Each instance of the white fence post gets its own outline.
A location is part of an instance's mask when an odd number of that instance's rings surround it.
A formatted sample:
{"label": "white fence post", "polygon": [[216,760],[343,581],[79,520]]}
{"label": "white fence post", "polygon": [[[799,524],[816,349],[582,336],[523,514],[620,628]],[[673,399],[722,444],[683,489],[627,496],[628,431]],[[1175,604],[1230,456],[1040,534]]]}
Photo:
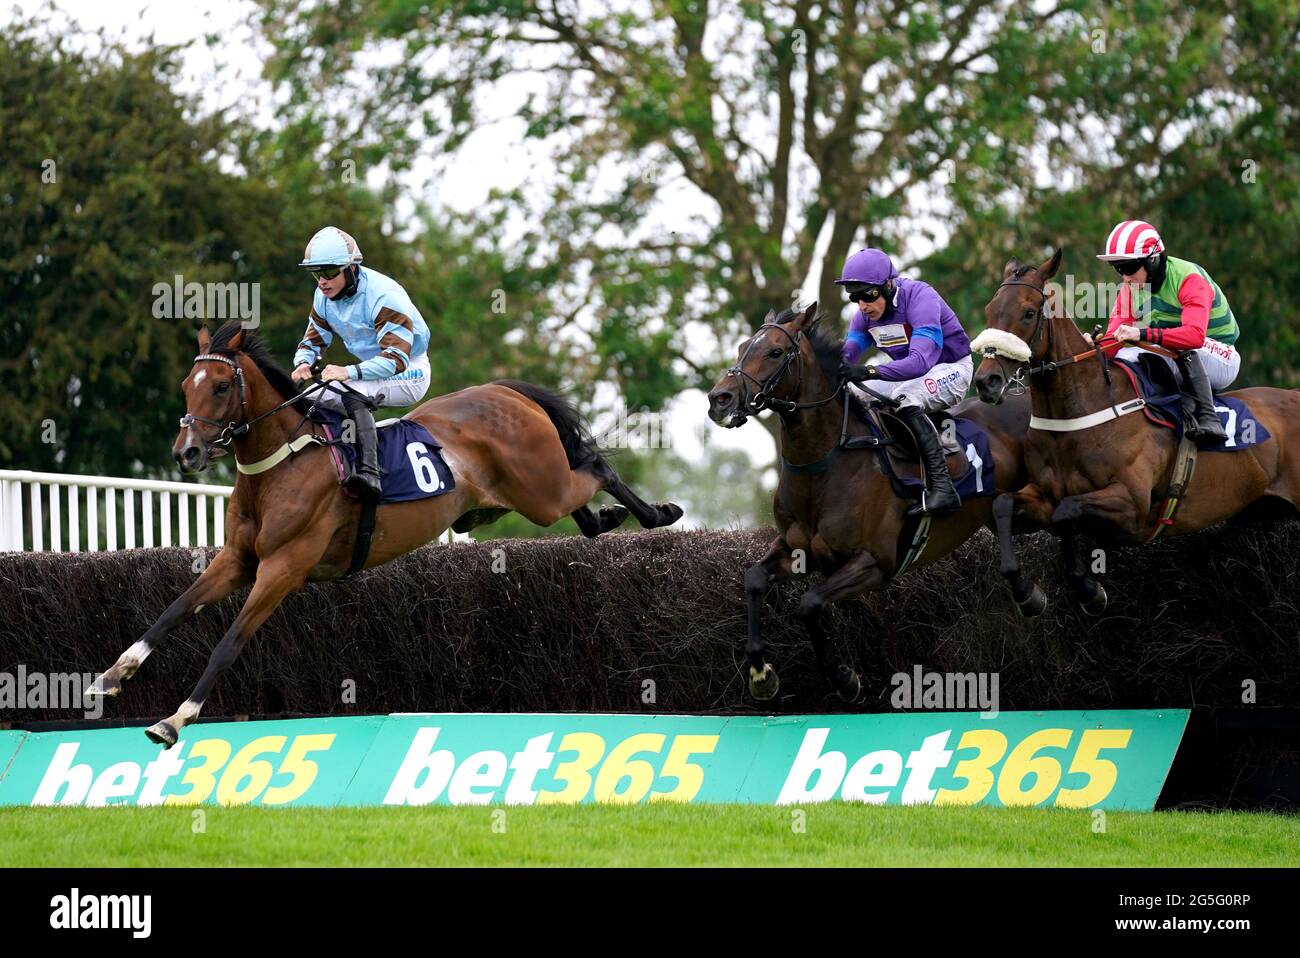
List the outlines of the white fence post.
{"label": "white fence post", "polygon": [[51,484],[50,489],[49,505],[50,525],[50,543],[51,551],[62,552],[61,516],[59,494],[62,487],[57,484]]}
{"label": "white fence post", "polygon": [[[31,472],[22,470],[0,470],[0,551],[46,550],[64,551],[64,525],[67,529],[66,551],[100,551],[101,541],[107,550],[155,546],[154,493],[158,494],[160,511],[158,532],[161,546],[169,546],[175,541],[186,547],[195,539],[200,546],[224,544],[224,514],[234,487],[177,482]],[[179,535],[174,536],[171,525],[172,495],[178,496]],[[117,492],[123,493],[122,544],[118,535]],[[190,496],[195,498],[195,533],[191,533]],[[104,498],[102,540],[99,527],[101,493]],[[142,515],[137,521],[135,493],[139,492]],[[84,516],[79,500],[83,489],[86,497]],[[211,530],[207,518],[209,502],[213,510]],[[65,511],[62,498],[65,487],[68,495]]]}
{"label": "white fence post", "polygon": [[35,482],[30,485],[30,501],[32,525],[32,533],[33,551],[43,551],[43,528],[41,498],[41,483]]}
{"label": "white fence post", "polygon": [[67,488],[68,494],[68,519],[69,541],[69,552],[79,552],[79,487],[69,484]]}

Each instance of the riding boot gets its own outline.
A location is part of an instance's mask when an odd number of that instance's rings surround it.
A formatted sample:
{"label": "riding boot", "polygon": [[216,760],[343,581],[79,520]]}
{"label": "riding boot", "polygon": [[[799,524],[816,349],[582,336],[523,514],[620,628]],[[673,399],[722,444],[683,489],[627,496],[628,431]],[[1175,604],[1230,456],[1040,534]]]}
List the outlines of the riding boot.
{"label": "riding boot", "polygon": [[355,466],[344,487],[362,501],[378,501],[381,492],[380,475],[377,459],[377,440],[375,423],[369,406],[362,397],[349,393],[344,393],[343,402],[348,415],[352,419],[355,429],[356,462]]}
{"label": "riding boot", "polygon": [[960,508],[961,501],[950,477],[938,434],[933,424],[920,407],[911,405],[898,408],[897,414],[916,439],[918,451],[924,468],[926,485],[920,503],[914,504],[908,508],[907,515],[916,516],[925,514],[938,515],[953,512]]}
{"label": "riding boot", "polygon": [[1199,446],[1215,445],[1228,439],[1216,411],[1210,383],[1200,358],[1194,351],[1180,353],[1178,363],[1182,376],[1184,392],[1193,400],[1194,409],[1187,430],[1187,435]]}

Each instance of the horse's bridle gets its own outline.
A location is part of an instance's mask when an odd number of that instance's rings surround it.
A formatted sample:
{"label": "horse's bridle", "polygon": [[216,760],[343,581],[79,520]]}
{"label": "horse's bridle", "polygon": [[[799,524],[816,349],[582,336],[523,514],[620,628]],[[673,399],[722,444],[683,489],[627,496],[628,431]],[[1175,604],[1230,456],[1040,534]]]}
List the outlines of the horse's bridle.
{"label": "horse's bridle", "polygon": [[[196,415],[188,412],[179,419],[180,428],[193,428],[194,422],[202,423],[220,428],[221,431],[217,439],[211,439],[198,430],[194,430],[203,442],[209,455],[213,454],[213,447],[226,447],[236,438],[246,432],[251,423],[246,421],[242,427],[233,415],[233,394],[227,412],[226,421]],[[204,353],[194,357],[194,362],[205,361],[215,361],[224,363],[234,369],[234,379],[238,386],[239,396],[240,418],[247,421],[245,385],[242,370],[237,362],[228,357],[211,353]],[[224,455],[224,449],[216,455]]]}
{"label": "horse's bridle", "polygon": [[[1026,343],[1030,351],[1030,360],[1022,362],[1004,384],[998,399],[1007,394],[1015,396],[1022,395],[1027,388],[1023,378],[1027,372],[1030,377],[1047,374],[1091,356],[1097,356],[1110,401],[1109,406],[1115,407],[1114,385],[1111,378],[1108,361],[1103,347],[1099,345],[1102,326],[1096,326],[1093,335],[1093,348],[1077,355],[1055,360],[1032,361],[1032,354],[1035,341],[1041,333],[1046,316],[1045,309],[1048,295],[1044,287],[1016,280],[1002,282],[998,288],[1015,285],[1026,286],[1040,293],[1043,298],[1037,311],[1037,319],[1033,333]],[[984,351],[985,357],[993,356],[1002,359],[995,349],[989,348]]]}
{"label": "horse's bridle", "polygon": [[[1052,371],[1056,368],[1056,364],[1050,362],[1032,363],[1032,353],[1034,345],[1042,330],[1045,318],[1045,307],[1048,295],[1044,287],[1019,280],[1008,280],[1000,284],[998,290],[1010,286],[1025,286],[1038,292],[1043,298],[1038,308],[1034,330],[1030,337],[1026,342],[1031,354],[1031,361],[1022,362],[1011,376],[1007,378],[999,395],[999,400],[1007,394],[1014,396],[1023,395],[1028,387],[1024,380],[1026,373],[1032,376]],[[1002,357],[992,350],[986,350],[984,355]]]}
{"label": "horse's bridle", "polygon": [[251,419],[247,416],[245,384],[241,367],[231,358],[219,354],[206,353],[195,356],[194,361],[215,361],[224,363],[232,368],[239,391],[240,419],[236,420],[233,415],[233,395],[225,421],[187,413],[179,419],[180,428],[192,428],[196,422],[218,427],[222,430],[217,439],[212,439],[195,430],[205,446],[205,450],[209,455],[224,456],[224,447],[244,435],[258,422],[296,403],[312,391],[329,387],[326,383],[317,382],[296,396]]}
{"label": "horse's bridle", "polygon": [[[832,401],[844,388],[847,380],[841,379],[832,394],[825,399],[803,403],[776,397],[771,395],[801,351],[802,329],[793,334],[780,323],[764,323],[756,331],[736,364],[727,370],[727,374],[752,383],[757,387],[757,392],[750,398],[748,388],[743,389],[740,404],[742,424],[749,415],[756,414],[766,408],[772,408],[780,414],[786,414],[802,409],[823,406]],[[791,343],[779,368],[763,382],[745,371],[742,367],[761,333],[768,328],[779,329]],[[796,395],[802,385],[802,367],[800,367]]]}

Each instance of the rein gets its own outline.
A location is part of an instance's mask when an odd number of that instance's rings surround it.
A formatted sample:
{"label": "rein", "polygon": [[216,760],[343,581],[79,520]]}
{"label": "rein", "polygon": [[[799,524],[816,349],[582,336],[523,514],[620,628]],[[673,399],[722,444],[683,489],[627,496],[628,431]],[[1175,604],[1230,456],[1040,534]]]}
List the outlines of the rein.
{"label": "rein", "polygon": [[[792,364],[795,357],[801,354],[802,329],[793,335],[782,325],[777,323],[765,323],[759,327],[736,364],[727,370],[728,374],[747,380],[757,386],[758,390],[751,399],[746,392],[742,405],[743,415],[756,414],[766,408],[771,408],[781,414],[788,414],[803,409],[823,406],[833,401],[845,387],[847,381],[842,379],[831,395],[821,400],[802,403],[770,396]],[[762,383],[742,368],[760,333],[767,328],[777,329],[790,340],[791,348],[787,351],[780,367]],[[802,386],[802,367],[799,367],[799,379],[796,385],[796,394]]]}
{"label": "rein", "polygon": [[[1114,385],[1110,372],[1110,358],[1106,354],[1106,349],[1120,342],[1109,335],[1094,335],[1092,349],[1061,359],[1022,363],[1003,385],[1003,394],[1021,395],[1027,389],[1024,379],[1026,372],[1031,378],[1047,375],[1067,366],[1096,356],[1107,390],[1109,402],[1106,408],[1084,416],[1067,419],[1059,419],[1031,416],[1029,428],[1055,432],[1068,432],[1082,430],[1116,419],[1146,407],[1146,401],[1141,396],[1120,404],[1116,403]],[[1034,344],[1042,331],[1046,317],[1045,306],[1049,295],[1044,288],[1029,282],[1012,280],[1001,283],[998,289],[1008,286],[1025,286],[1038,292],[1043,298],[1037,310],[1037,321],[1033,333],[1026,343],[1031,357]],[[1138,341],[1131,345],[1176,360],[1177,353],[1157,345]],[[981,350],[984,358],[995,358],[1003,355],[996,345],[991,344]]]}
{"label": "rein", "polygon": [[[755,384],[758,390],[752,398],[744,394],[741,405],[743,418],[769,407],[782,416],[805,409],[822,407],[835,400],[846,388],[848,379],[841,376],[833,392],[823,399],[803,403],[771,396],[771,392],[780,382],[797,356],[801,355],[802,330],[792,335],[782,324],[765,322],[756,332],[735,366],[728,369],[727,373]],[[780,367],[762,383],[741,368],[762,331],[768,328],[779,329],[791,342]],[[835,445],[826,455],[812,462],[801,464],[792,463],[781,456],[782,468],[794,474],[818,474],[827,470],[842,449],[878,448],[893,440],[867,436],[849,437],[847,428],[849,404],[846,398],[840,436]],[[802,386],[802,366],[799,366],[796,395]]]}
{"label": "rein", "polygon": [[[178,420],[180,428],[191,428],[197,422],[222,428],[219,437],[213,440],[195,430],[204,443],[208,456],[219,457],[237,439],[247,434],[255,424],[289,407],[317,390],[331,391],[339,395],[353,390],[318,380],[294,397],[288,399],[271,409],[252,418],[247,418],[245,383],[241,367],[229,357],[212,353],[203,353],[195,357],[194,362],[215,361],[224,363],[232,368],[239,391],[239,405],[241,422],[233,418],[233,401],[225,423],[220,420],[187,413]],[[328,445],[337,442],[311,434],[302,436],[285,443],[269,456],[250,464],[241,463],[236,456],[236,470],[247,475],[255,475],[269,470],[295,453],[312,444]],[[309,419],[315,407],[314,404],[290,433],[297,433]]]}

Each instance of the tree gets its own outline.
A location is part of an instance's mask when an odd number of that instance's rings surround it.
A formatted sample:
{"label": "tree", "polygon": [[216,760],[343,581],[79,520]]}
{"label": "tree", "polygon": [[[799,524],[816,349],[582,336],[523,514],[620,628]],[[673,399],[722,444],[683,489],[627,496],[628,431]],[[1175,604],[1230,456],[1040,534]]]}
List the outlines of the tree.
{"label": "tree", "polygon": [[[6,306],[0,328],[0,466],[107,475],[175,476],[170,451],[184,407],[178,385],[191,367],[199,325],[217,326],[225,315],[190,315],[177,303],[159,303],[177,284],[236,284],[250,307],[257,292],[256,327],[286,367],[303,332],[314,287],[296,266],[308,237],[329,222],[353,233],[371,265],[403,282],[431,328],[431,356],[436,393],[510,374],[558,385],[553,341],[529,328],[551,320],[535,301],[552,277],[524,266],[528,243],[518,255],[501,254],[500,229],[512,196],[496,196],[472,225],[421,209],[415,241],[396,238],[390,196],[359,186],[343,162],[318,162],[323,132],[302,125],[272,134],[233,112],[210,118],[175,90],[180,48],[155,45],[133,54],[100,33],[97,55],[36,19],[17,24],[0,39],[0,127],[6,131],[0,162],[0,275],[4,276]],[[233,481],[228,458],[216,464],[206,481]],[[345,363],[343,348],[336,344],[328,355]],[[505,334],[509,328],[525,333],[513,345]]]}
{"label": "tree", "polygon": [[[290,93],[287,120],[322,124],[351,149],[386,147],[387,164],[398,168],[422,152],[435,157],[453,152],[488,119],[489,105],[511,101],[523,135],[548,145],[559,176],[534,214],[553,242],[539,250],[569,281],[557,285],[557,300],[588,306],[596,368],[612,370],[633,404],[657,405],[683,385],[704,386],[739,339],[772,308],[816,297],[833,313],[843,302],[832,279],[857,237],[896,250],[921,229],[916,213],[938,199],[938,225],[951,227],[994,207],[1022,205],[1046,161],[1062,182],[1107,168],[1141,148],[1154,163],[1168,150],[1165,134],[1190,117],[1209,123],[1220,93],[1227,97],[1252,51],[1224,41],[1240,28],[1224,18],[1240,9],[1282,9],[1280,4],[1221,3],[1174,9],[1150,0],[1027,4],[1005,0],[910,3],[796,0],[711,5],[703,0],[648,0],[593,6],[569,0],[523,0],[506,4],[464,0],[355,0],[344,8],[262,0],[262,29],[278,50],[267,73]],[[322,94],[367,88],[356,110],[337,119],[321,111]],[[690,229],[673,233],[652,224],[668,202],[698,210]],[[1131,143],[1126,122],[1133,105],[1151,106],[1157,125]],[[828,250],[817,290],[801,290],[825,228]],[[686,337],[704,345],[710,361],[693,361]]]}
{"label": "tree", "polygon": [[[1294,315],[1300,284],[1293,254],[1300,242],[1300,9],[1294,3],[1226,3],[1186,10],[1160,21],[1170,51],[1153,72],[1132,53],[1149,41],[1117,27],[1100,33],[1095,79],[1076,108],[1078,114],[1108,117],[1114,131],[1109,149],[1065,145],[1064,173],[1047,186],[972,208],[947,245],[919,264],[928,278],[967,277],[944,291],[973,334],[1010,256],[1032,260],[1061,245],[1067,252],[1058,282],[1077,293],[1066,304],[1082,329],[1106,323],[1113,299],[1092,295],[1096,286],[1118,281],[1110,267],[1094,258],[1115,222],[1130,218],[1148,219],[1159,228],[1172,255],[1197,261],[1220,283],[1243,329],[1238,345],[1243,361],[1238,385],[1300,385],[1300,333]],[[1119,93],[1134,86],[1126,71],[1148,75],[1153,95]],[[1160,149],[1173,132],[1175,143]]]}

